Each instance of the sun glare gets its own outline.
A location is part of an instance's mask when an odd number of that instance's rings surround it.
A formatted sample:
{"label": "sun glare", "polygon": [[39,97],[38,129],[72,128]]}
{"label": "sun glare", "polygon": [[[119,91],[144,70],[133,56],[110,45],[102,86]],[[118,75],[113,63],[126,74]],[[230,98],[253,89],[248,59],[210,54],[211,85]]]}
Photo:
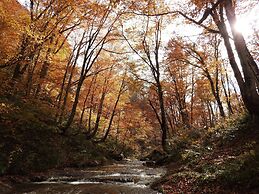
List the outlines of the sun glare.
{"label": "sun glare", "polygon": [[250,24],[249,26],[249,21],[248,21],[244,19],[241,19],[237,20],[237,21],[235,25],[235,30],[240,33],[241,33],[245,36],[249,35],[251,33],[251,29],[252,31]]}
{"label": "sun glare", "polygon": [[237,21],[235,25],[235,30],[241,33],[246,37],[247,37],[253,34],[254,29],[258,29],[259,21],[257,14],[259,10],[259,5],[257,5],[247,13],[239,16],[239,18],[237,15]]}

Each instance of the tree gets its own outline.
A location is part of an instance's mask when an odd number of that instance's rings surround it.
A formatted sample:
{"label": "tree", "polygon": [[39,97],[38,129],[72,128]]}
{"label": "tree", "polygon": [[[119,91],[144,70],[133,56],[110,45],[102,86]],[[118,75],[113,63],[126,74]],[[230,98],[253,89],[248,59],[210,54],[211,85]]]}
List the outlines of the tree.
{"label": "tree", "polygon": [[[258,117],[259,115],[259,96],[258,92],[259,78],[259,70],[257,65],[249,50],[248,50],[246,42],[242,34],[235,29],[236,17],[236,9],[237,3],[231,0],[218,0],[216,1],[212,0],[207,2],[197,1],[191,1],[196,7],[196,11],[202,12],[202,10],[205,10],[201,19],[197,21],[189,17],[181,12],[181,14],[190,21],[205,28],[210,32],[215,32],[220,33],[224,41],[224,44],[227,51],[229,62],[234,72],[245,106],[251,115]],[[235,46],[242,69],[242,71],[239,69],[234,52],[231,44],[230,35],[227,28],[226,19],[230,25],[231,33],[233,37],[233,41]],[[203,24],[204,22],[210,15],[214,23],[217,26],[218,30],[210,30],[209,27]]]}
{"label": "tree", "polygon": [[181,116],[181,120],[183,125],[183,127],[190,128],[191,128],[191,125],[190,114],[187,109],[187,105],[188,91],[190,86],[188,78],[190,72],[190,68],[183,63],[183,62],[175,60],[176,59],[172,56],[177,53],[173,53],[175,52],[179,52],[177,50],[178,46],[174,47],[171,43],[173,42],[170,42],[167,49],[169,50],[168,56],[166,60],[167,64],[167,69],[169,76],[168,86],[167,90],[169,94],[170,98],[166,100],[168,101],[172,101],[169,106],[171,107],[171,113],[175,115],[174,111],[172,111],[172,103],[176,103],[178,111]]}
{"label": "tree", "polygon": [[[217,103],[219,108],[220,114],[223,118],[225,117],[225,113],[220,95],[219,80],[219,75],[221,67],[220,66],[219,46],[219,42],[216,37],[208,39],[209,43],[205,43],[199,42],[200,44],[198,45],[194,43],[183,43],[179,41],[174,41],[174,46],[177,47],[182,50],[183,54],[179,55],[179,54],[174,56],[170,55],[172,57],[171,61],[177,61],[185,63],[186,65],[190,65],[201,70],[203,75],[208,81],[210,85],[211,89],[211,91]],[[173,47],[172,44],[171,47]],[[212,45],[209,44],[211,43]],[[201,49],[198,48],[200,47]]]}
{"label": "tree", "polygon": [[113,108],[112,111],[110,118],[109,123],[104,135],[98,142],[104,142],[107,138],[111,130],[112,125],[114,117],[115,117],[116,109],[120,100],[121,96],[127,89],[124,87],[126,86],[125,83],[126,72],[125,72],[122,79],[119,89],[115,103]]}
{"label": "tree", "polygon": [[60,1],[49,0],[44,2],[36,0],[29,0],[28,10],[25,11],[24,22],[19,28],[19,33],[20,39],[16,54],[9,58],[1,67],[4,68],[13,70],[12,75],[12,85],[17,82],[21,87],[19,88],[21,93],[25,93],[28,98],[32,92],[37,97],[41,90],[46,86],[45,82],[48,77],[49,69],[53,70],[53,65],[55,60],[59,59],[61,61],[65,59],[64,54],[69,48],[67,41],[68,37],[74,29],[80,23],[80,19],[75,17],[75,1],[66,0],[61,3]]}
{"label": "tree", "polygon": [[[60,128],[63,133],[67,132],[66,131],[72,123],[75,115],[80,94],[81,88],[89,72],[103,49],[103,47],[107,40],[108,36],[113,29],[114,23],[118,20],[119,15],[115,15],[112,19],[108,17],[111,16],[113,8],[111,2],[106,5],[101,5],[95,4],[92,6],[96,6],[95,9],[90,10],[89,17],[87,21],[85,21],[86,28],[81,36],[84,41],[80,44],[83,46],[78,48],[82,53],[81,48],[83,51],[83,60],[79,79],[77,85],[73,106],[69,117],[65,125]],[[79,55],[75,60],[75,61],[79,61]]]}
{"label": "tree", "polygon": [[166,109],[165,109],[163,89],[161,81],[161,64],[159,59],[161,43],[161,35],[162,21],[162,17],[155,18],[154,25],[154,32],[152,35],[155,37],[152,39],[149,38],[150,30],[150,19],[151,18],[147,17],[146,22],[146,26],[143,33],[141,31],[142,36],[141,37],[141,44],[138,48],[134,48],[133,46],[123,32],[123,36],[134,53],[143,61],[145,65],[147,65],[155,82],[155,83],[151,84],[155,86],[159,104],[159,111],[153,106],[150,100],[150,104],[154,111],[157,116],[157,119],[160,125],[162,135],[161,139],[162,143],[162,147],[164,151],[168,151],[167,145],[168,131],[168,127],[166,115]]}

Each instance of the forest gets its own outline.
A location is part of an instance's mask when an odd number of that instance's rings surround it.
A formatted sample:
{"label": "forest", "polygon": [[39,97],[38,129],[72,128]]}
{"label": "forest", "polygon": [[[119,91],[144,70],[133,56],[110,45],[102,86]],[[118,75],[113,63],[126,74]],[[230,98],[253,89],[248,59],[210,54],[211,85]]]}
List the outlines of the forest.
{"label": "forest", "polygon": [[[259,193],[259,22],[258,15],[259,7],[258,0],[73,0],[0,0],[0,193],[150,193]],[[141,175],[137,174],[130,178],[100,179],[100,175],[88,179],[95,182],[86,184],[78,192],[73,185],[66,190],[61,185],[58,191],[53,186],[36,191],[32,183],[49,180],[50,176],[65,174],[74,178],[81,169],[103,169],[105,165],[112,165],[113,175],[118,174],[116,170],[119,165],[126,165],[129,169],[141,161],[138,171],[145,169]],[[147,171],[152,171],[154,180],[144,184],[138,176],[148,175]],[[131,190],[124,183],[133,182],[139,190]],[[113,184],[115,190],[99,190]],[[164,174],[159,171],[165,169]]]}

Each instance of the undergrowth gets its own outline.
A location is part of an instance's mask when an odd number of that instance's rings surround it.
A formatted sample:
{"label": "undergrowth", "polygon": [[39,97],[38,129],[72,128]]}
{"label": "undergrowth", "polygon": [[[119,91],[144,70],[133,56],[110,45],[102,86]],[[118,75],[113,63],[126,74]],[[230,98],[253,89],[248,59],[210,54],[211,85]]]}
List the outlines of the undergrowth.
{"label": "undergrowth", "polygon": [[172,151],[177,152],[181,155],[180,159],[168,165],[168,174],[159,182],[154,184],[154,188],[158,188],[164,193],[251,193],[259,191],[259,160],[258,127],[248,115],[239,116],[228,119],[214,127],[207,130],[196,130],[200,135],[196,135],[190,138],[190,131],[180,137],[181,138],[174,137],[174,145]]}
{"label": "undergrowth", "polygon": [[[2,97],[0,101],[0,175],[9,174],[27,174],[33,172],[45,171],[52,168],[75,167],[80,167],[100,165],[112,159],[111,155],[112,147],[116,142],[109,138],[105,144],[96,144],[91,141],[86,139],[85,135],[81,133],[64,135],[59,134],[57,125],[54,118],[55,111],[49,103],[35,100],[29,100],[12,97],[11,99]],[[118,144],[116,146],[121,147]]]}

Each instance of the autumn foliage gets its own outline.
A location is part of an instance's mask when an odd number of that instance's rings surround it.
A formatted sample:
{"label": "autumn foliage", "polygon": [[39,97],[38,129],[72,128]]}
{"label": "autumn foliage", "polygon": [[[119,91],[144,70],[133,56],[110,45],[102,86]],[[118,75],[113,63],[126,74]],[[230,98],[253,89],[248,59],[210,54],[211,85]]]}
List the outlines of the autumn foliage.
{"label": "autumn foliage", "polygon": [[[0,126],[4,141],[0,143],[1,148],[8,148],[0,163],[0,173],[8,172],[11,168],[15,168],[15,163],[27,153],[34,153],[26,143],[30,133],[34,135],[31,145],[37,147],[37,134],[29,131],[36,127],[41,136],[46,128],[46,139],[50,138],[48,148],[57,142],[57,149],[62,149],[63,137],[65,150],[74,143],[79,150],[89,146],[94,149],[94,145],[107,148],[111,155],[135,155],[146,154],[155,148],[166,154],[177,152],[179,140],[187,145],[190,140],[183,140],[192,136],[199,137],[226,120],[246,112],[256,121],[259,115],[258,74],[256,43],[252,41],[248,44],[243,35],[235,30],[234,24],[240,11],[239,7],[242,3],[226,0],[208,1],[189,0],[185,6],[173,1],[174,8],[164,1],[114,1],[56,0],[31,0],[22,5],[15,0],[1,0],[0,6]],[[74,158],[69,163],[61,153],[49,166],[67,165],[78,161]],[[187,31],[197,31],[198,35],[191,36],[176,32],[180,25]],[[47,149],[39,152],[59,152]],[[58,162],[61,157],[62,165]],[[13,139],[8,143],[8,138]]]}

